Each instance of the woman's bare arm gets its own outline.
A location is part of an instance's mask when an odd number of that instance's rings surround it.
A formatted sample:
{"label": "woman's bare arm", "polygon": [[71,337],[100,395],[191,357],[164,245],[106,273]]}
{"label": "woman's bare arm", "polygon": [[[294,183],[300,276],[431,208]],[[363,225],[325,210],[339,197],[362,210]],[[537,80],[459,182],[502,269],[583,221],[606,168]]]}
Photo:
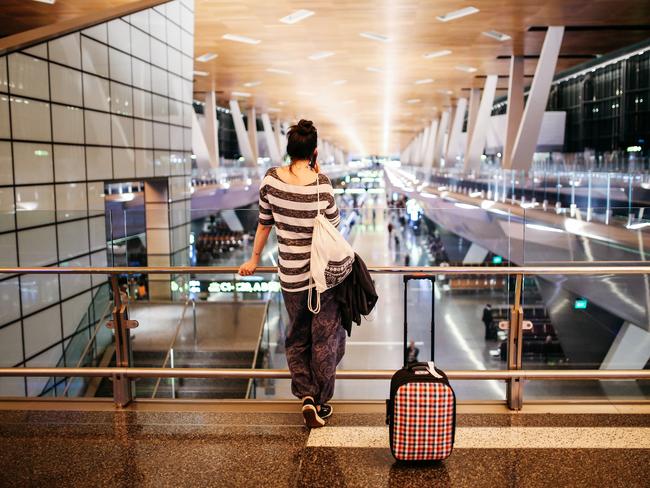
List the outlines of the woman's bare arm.
{"label": "woman's bare arm", "polygon": [[268,225],[258,224],[254,240],[252,256],[246,263],[242,264],[239,270],[239,274],[242,276],[248,276],[254,274],[260,260],[262,252],[267,242],[272,226],[273,225]]}

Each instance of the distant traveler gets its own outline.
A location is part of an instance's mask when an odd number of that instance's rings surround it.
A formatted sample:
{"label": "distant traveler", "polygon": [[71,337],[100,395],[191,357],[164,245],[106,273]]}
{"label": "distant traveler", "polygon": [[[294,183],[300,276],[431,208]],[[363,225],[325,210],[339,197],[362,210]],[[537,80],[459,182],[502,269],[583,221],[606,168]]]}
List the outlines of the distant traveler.
{"label": "distant traveler", "polygon": [[405,256],[404,263],[404,264],[406,267],[410,266],[410,253],[407,252]]}
{"label": "distant traveler", "polygon": [[409,366],[413,364],[418,362],[419,349],[415,346],[415,341],[411,340],[407,348],[407,366]]}
{"label": "distant traveler", "polygon": [[387,228],[389,236],[389,244],[392,237],[392,232],[394,227],[393,226],[392,221],[389,221]]}
{"label": "distant traveler", "polygon": [[285,342],[287,360],[292,379],[291,384],[292,393],[303,401],[302,412],[306,425],[311,428],[323,426],[333,410],[327,402],[333,397],[336,367],[344,355],[346,334],[341,322],[341,316],[334,290],[330,289],[320,294],[320,312],[313,315],[308,309],[307,297],[310,286],[310,266],[313,220],[320,209],[334,226],[338,226],[340,217],[329,178],[319,172],[317,161],[317,130],[309,120],[300,120],[298,124],[291,127],[288,133],[287,152],[291,159],[289,167],[277,167],[269,169],[260,185],[259,196],[259,222],[254,241],[252,258],[240,267],[239,274],[243,276],[252,275],[255,271],[272,227],[276,226],[279,255],[279,276],[284,300],[290,322]]}
{"label": "distant traveler", "polygon": [[492,321],[493,323],[493,316],[491,306],[491,304],[486,304],[485,308],[483,309],[482,320],[484,324],[485,328],[485,340],[489,340],[495,338],[493,332]]}

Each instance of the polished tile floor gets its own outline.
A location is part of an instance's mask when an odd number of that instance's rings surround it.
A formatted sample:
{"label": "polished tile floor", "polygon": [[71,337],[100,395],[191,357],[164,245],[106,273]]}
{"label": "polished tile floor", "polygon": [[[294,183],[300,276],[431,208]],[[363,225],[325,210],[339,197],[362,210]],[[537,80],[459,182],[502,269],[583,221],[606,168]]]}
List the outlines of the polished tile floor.
{"label": "polished tile floor", "polygon": [[442,486],[465,487],[647,487],[650,476],[650,414],[458,414],[458,445],[449,459],[441,463],[412,466],[395,463],[385,442],[383,419],[381,413],[336,413],[328,427],[310,433],[301,423],[301,417],[294,413],[197,411],[0,411],[0,487],[69,487],[172,487],[419,487]]}

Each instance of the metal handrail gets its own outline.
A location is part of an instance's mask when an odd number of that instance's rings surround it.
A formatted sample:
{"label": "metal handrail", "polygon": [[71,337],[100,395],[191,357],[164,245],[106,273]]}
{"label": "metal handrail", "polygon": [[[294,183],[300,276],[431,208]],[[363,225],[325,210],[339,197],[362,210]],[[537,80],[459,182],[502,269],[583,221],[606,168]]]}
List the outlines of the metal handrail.
{"label": "metal handrail", "polygon": [[[25,377],[110,377],[118,375],[133,379],[157,377],[166,378],[259,378],[282,379],[291,378],[290,370],[278,369],[253,369],[167,368],[115,367],[83,368],[60,368],[32,367],[30,368],[0,368],[0,376]],[[650,379],[650,370],[598,370],[449,370],[445,372],[449,379],[456,380],[502,380],[517,379],[540,380],[627,380]],[[391,379],[396,370],[339,370],[336,374],[336,379],[351,379],[384,380]]]}
{"label": "metal handrail", "polygon": [[[114,402],[119,406],[125,406],[133,400],[131,384],[133,379],[149,377],[159,378],[291,378],[289,370],[235,369],[181,368],[144,368],[130,367],[128,360],[130,353],[129,329],[135,321],[128,320],[127,312],[119,297],[118,276],[131,273],[148,274],[190,275],[213,274],[236,274],[239,268],[235,266],[214,267],[208,266],[169,266],[165,267],[35,267],[31,268],[13,267],[0,268],[0,274],[109,274],[115,298],[114,318],[116,349],[119,353],[116,367],[102,368],[0,368],[0,376],[25,377],[35,376],[48,377],[113,377]],[[507,349],[509,370],[460,370],[447,372],[451,380],[506,380],[507,405],[514,410],[522,408],[523,398],[521,380],[629,380],[650,379],[650,370],[521,370],[521,362],[517,360],[521,350],[518,342]],[[599,275],[606,274],[629,275],[650,275],[650,264],[614,266],[573,265],[569,266],[524,266],[520,267],[434,266],[411,267],[407,266],[368,266],[370,273],[391,274],[406,274],[427,276],[438,275],[513,275],[517,277],[516,296],[520,294],[523,277],[531,275]],[[394,370],[345,370],[337,372],[336,377],[340,379],[391,379]],[[514,338],[521,332],[521,314],[513,310],[509,323],[509,329]],[[256,273],[263,274],[277,273],[277,267],[259,267]]]}
{"label": "metal handrail", "polygon": [[[603,274],[636,275],[650,274],[650,263],[645,264],[613,266],[574,265],[568,266],[503,266],[499,267],[459,266],[368,266],[368,272],[382,274],[460,274],[483,275],[512,275],[517,274],[528,275],[599,275]],[[240,270],[238,266],[158,266],[154,267],[0,267],[0,275],[5,274],[104,274],[109,275],[140,274],[235,274]],[[261,266],[256,269],[256,274],[272,274],[278,272],[278,268],[273,266]]]}

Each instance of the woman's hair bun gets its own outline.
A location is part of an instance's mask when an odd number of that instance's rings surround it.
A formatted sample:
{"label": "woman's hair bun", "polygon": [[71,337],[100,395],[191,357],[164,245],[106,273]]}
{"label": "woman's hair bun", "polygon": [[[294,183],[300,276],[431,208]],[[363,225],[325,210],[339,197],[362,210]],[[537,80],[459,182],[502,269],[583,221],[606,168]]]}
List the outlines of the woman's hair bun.
{"label": "woman's hair bun", "polygon": [[302,119],[297,123],[299,133],[302,135],[307,135],[314,131],[315,130],[312,121],[304,119]]}

